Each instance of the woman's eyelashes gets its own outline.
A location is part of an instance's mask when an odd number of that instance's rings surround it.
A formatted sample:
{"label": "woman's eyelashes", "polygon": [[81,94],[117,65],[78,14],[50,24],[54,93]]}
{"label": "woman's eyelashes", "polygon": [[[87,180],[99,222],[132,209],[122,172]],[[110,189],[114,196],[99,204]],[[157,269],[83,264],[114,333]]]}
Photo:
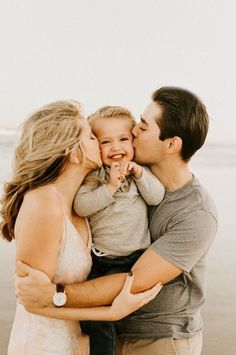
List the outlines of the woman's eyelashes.
{"label": "woman's eyelashes", "polygon": [[97,138],[95,134],[91,131],[90,134],[90,139],[95,140],[97,140]]}
{"label": "woman's eyelashes", "polygon": [[102,141],[99,143],[103,145],[110,143],[110,141],[106,140]]}

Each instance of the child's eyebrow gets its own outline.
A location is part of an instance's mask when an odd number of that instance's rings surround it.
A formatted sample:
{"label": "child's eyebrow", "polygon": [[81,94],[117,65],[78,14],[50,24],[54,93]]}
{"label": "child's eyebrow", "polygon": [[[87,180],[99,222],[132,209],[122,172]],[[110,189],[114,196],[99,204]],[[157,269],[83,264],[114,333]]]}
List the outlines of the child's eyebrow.
{"label": "child's eyebrow", "polygon": [[144,119],[142,115],[140,115],[140,118],[141,122],[148,126],[148,122]]}

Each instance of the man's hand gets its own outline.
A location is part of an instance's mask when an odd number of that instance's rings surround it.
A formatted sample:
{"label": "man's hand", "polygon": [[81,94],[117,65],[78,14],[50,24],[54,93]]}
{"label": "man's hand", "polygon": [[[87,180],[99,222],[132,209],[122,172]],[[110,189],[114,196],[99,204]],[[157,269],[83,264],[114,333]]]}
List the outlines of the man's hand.
{"label": "man's hand", "polygon": [[16,265],[15,285],[16,293],[19,302],[26,306],[36,308],[40,308],[52,305],[52,298],[56,288],[54,284],[52,284],[48,276],[44,273],[25,264],[20,261],[18,261]]}

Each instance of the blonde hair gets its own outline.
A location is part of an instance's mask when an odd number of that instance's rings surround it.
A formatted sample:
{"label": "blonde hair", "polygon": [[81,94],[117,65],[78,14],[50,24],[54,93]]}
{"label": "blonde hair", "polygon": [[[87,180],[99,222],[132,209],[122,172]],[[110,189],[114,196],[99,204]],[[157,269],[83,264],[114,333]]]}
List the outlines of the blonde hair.
{"label": "blonde hair", "polygon": [[93,128],[94,123],[100,118],[105,119],[123,119],[127,120],[130,124],[132,129],[136,124],[136,123],[135,119],[129,110],[121,106],[104,106],[92,114],[88,116],[88,121],[91,127]]}
{"label": "blonde hair", "polygon": [[3,237],[10,242],[14,237],[14,228],[16,219],[25,194],[28,191],[55,181],[62,172],[68,162],[69,154],[72,150],[78,148],[81,130],[78,124],[78,119],[80,116],[80,103],[72,101],[60,101],[52,103],[40,109],[28,118],[22,125],[22,131],[19,143],[15,151],[13,175],[12,181],[8,182],[4,185],[4,189],[3,196],[1,200],[2,207],[0,212],[2,219],[0,226]]}

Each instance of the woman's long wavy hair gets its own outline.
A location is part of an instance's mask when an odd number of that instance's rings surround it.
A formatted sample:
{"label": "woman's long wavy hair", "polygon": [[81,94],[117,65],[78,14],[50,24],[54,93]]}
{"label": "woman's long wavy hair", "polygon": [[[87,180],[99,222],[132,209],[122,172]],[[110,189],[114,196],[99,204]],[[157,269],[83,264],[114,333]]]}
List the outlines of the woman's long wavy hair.
{"label": "woman's long wavy hair", "polygon": [[19,143],[15,151],[15,155],[12,180],[4,185],[3,196],[1,200],[1,208],[0,212],[2,220],[0,226],[0,230],[4,239],[11,241],[14,237],[14,228],[17,216],[23,200],[24,196],[28,191],[55,181],[62,172],[68,161],[70,152],[78,147],[81,130],[78,123],[78,118],[80,118],[80,104],[76,101],[58,101],[41,108],[26,120],[22,126],[22,131]]}

